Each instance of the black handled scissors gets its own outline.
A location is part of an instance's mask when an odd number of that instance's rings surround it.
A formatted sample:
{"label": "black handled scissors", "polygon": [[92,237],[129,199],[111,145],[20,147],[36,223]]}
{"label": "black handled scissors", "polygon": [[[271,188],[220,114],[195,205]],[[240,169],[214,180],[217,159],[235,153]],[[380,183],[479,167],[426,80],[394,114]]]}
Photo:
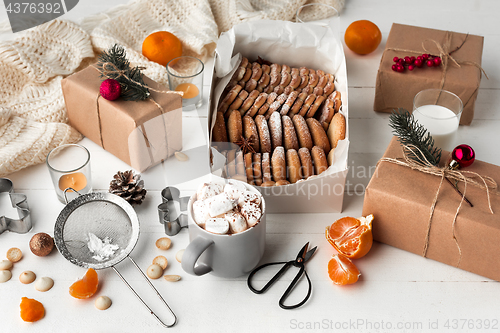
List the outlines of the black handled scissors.
{"label": "black handled scissors", "polygon": [[[310,259],[318,247],[315,247],[308,251],[309,242],[302,247],[295,260],[284,262],[268,263],[260,266],[253,270],[250,274],[247,281],[248,286],[251,291],[257,294],[264,293],[276,281],[285,273],[288,268],[292,266],[299,267],[299,271],[282,296],[279,301],[279,306],[284,309],[294,309],[303,305],[310,297],[312,289],[312,284],[305,270],[304,263]],[[280,264],[284,264],[283,266],[267,284],[259,290],[256,289],[252,286],[251,281],[252,277],[261,269],[272,265],[278,265]],[[306,297],[300,302],[294,305],[289,306],[284,304],[284,302],[300,279],[304,273],[308,282],[308,291]]]}

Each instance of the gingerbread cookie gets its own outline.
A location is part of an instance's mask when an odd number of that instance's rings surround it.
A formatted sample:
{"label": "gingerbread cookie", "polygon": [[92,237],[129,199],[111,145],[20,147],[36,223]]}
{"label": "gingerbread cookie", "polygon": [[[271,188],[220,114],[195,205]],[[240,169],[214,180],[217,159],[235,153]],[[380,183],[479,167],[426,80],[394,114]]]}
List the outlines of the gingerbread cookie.
{"label": "gingerbread cookie", "polygon": [[248,91],[242,89],[236,98],[231,104],[228,109],[227,112],[231,112],[232,110],[236,110],[240,108],[244,101],[248,96],[249,95]]}
{"label": "gingerbread cookie", "polygon": [[237,110],[233,110],[230,114],[227,126],[229,138],[229,142],[234,143],[240,141],[243,133],[242,126],[242,122],[241,113]]}
{"label": "gingerbread cookie", "polygon": [[299,157],[296,150],[294,149],[290,149],[286,151],[286,160],[288,175],[288,179],[292,184],[297,182],[297,181],[301,179],[300,171],[301,167],[301,165]]}
{"label": "gingerbread cookie", "polygon": [[309,94],[304,101],[299,113],[301,116],[305,117],[308,112],[310,107],[313,103],[316,98],[316,95],[312,94]]}
{"label": "gingerbread cookie", "polygon": [[277,112],[273,112],[269,119],[268,124],[268,125],[270,132],[272,146],[272,150],[279,146],[283,146],[282,135],[283,131],[282,130],[282,123],[280,114]]}
{"label": "gingerbread cookie", "polygon": [[260,143],[260,151],[263,153],[267,152],[270,153],[272,149],[271,146],[271,142],[268,125],[266,120],[264,116],[262,115],[257,115],[255,119],[255,121],[259,135]]}
{"label": "gingerbread cookie", "polygon": [[264,72],[258,82],[257,87],[256,89],[260,92],[263,92],[265,88],[269,85],[270,79],[270,78],[269,74],[265,73]]}
{"label": "gingerbread cookie", "polygon": [[304,147],[308,149],[308,150],[312,149],[313,145],[313,143],[311,135],[307,124],[304,118],[298,114],[294,116],[293,115],[292,121],[294,125],[296,131],[299,144],[300,147]]}
{"label": "gingerbread cookie", "polygon": [[337,147],[338,141],[345,139],[346,131],[346,121],[344,115],[341,113],[336,113],[333,117],[329,127],[328,130],[328,137],[330,141],[332,147],[335,148]]}
{"label": "gingerbread cookie", "polygon": [[255,185],[260,186],[262,183],[262,170],[261,153],[257,153],[253,154],[253,172]]}
{"label": "gingerbread cookie", "polygon": [[327,130],[329,124],[335,113],[334,106],[334,100],[328,99],[326,99],[320,111],[320,115],[318,120],[325,130]]}
{"label": "gingerbread cookie", "polygon": [[307,118],[306,122],[309,128],[309,130],[313,140],[313,144],[323,149],[324,151],[329,152],[331,148],[330,142],[326,133],[324,129],[320,123],[314,118]]}
{"label": "gingerbread cookie", "polygon": [[272,154],[271,159],[271,163],[273,179],[276,182],[283,180],[286,180],[286,167],[285,152],[284,147],[280,146],[275,148]]}
{"label": "gingerbread cookie", "polygon": [[264,75],[264,73],[269,75],[270,73],[270,66],[266,64],[262,64],[261,66],[263,73]]}
{"label": "gingerbread cookie", "polygon": [[288,97],[283,105],[282,105],[280,113],[282,115],[287,115],[289,111],[296,99],[299,94],[297,91],[292,91],[288,96]]}
{"label": "gingerbread cookie", "polygon": [[246,82],[245,87],[245,91],[250,92],[256,89],[257,87],[258,81],[252,78]]}
{"label": "gingerbread cookie", "polygon": [[271,181],[272,181],[271,167],[271,163],[270,154],[268,153],[262,153],[262,179],[263,183],[265,183]]}
{"label": "gingerbread cookie", "polygon": [[325,99],[325,97],[320,95],[317,95],[314,102],[309,109],[305,117],[306,118],[310,118],[314,117],[315,114],[318,109]]}
{"label": "gingerbread cookie", "polygon": [[311,73],[310,71],[309,75],[309,79],[308,86],[314,88],[318,84],[319,80],[319,78],[317,74],[315,73]]}
{"label": "gingerbread cookie", "polygon": [[293,149],[298,150],[299,146],[296,132],[292,120],[287,116],[282,116],[283,136],[283,145],[285,149],[286,150]]}
{"label": "gingerbread cookie", "polygon": [[254,90],[250,92],[248,96],[242,104],[240,108],[240,112],[242,115],[243,116],[250,108],[253,104],[254,103],[256,98],[258,97],[259,93],[257,90]]}
{"label": "gingerbread cookie", "polygon": [[299,93],[289,113],[287,114],[291,117],[296,114],[299,114],[301,108],[304,102],[307,97],[307,94],[300,92],[302,93]]}
{"label": "gingerbread cookie", "polygon": [[252,118],[248,116],[244,116],[242,120],[243,126],[243,135],[246,139],[250,141],[252,147],[255,152],[259,152],[260,151],[260,147],[259,138],[257,127],[253,119],[254,118]]}
{"label": "gingerbread cookie", "polygon": [[325,96],[327,96],[331,94],[334,90],[335,89],[335,85],[334,82],[327,82],[327,83],[323,90]]}
{"label": "gingerbread cookie", "polygon": [[260,93],[258,97],[256,99],[254,103],[248,112],[248,115],[252,117],[253,117],[258,114],[260,114],[260,110],[263,105],[265,104],[268,97],[268,94],[264,93]]}
{"label": "gingerbread cookie", "polygon": [[252,153],[246,153],[244,156],[245,171],[246,171],[247,182],[252,185],[254,184],[253,165],[252,167],[253,162],[253,158]]}
{"label": "gingerbread cookie", "polygon": [[301,165],[301,175],[303,179],[306,179],[313,175],[314,175],[314,171],[312,162],[312,158],[310,152],[310,150],[304,147],[299,149],[298,153]]}
{"label": "gingerbread cookie", "polygon": [[314,167],[316,175],[319,175],[327,169],[328,167],[327,159],[325,153],[323,149],[315,145],[311,151],[312,158],[314,163]]}
{"label": "gingerbread cookie", "polygon": [[240,85],[235,85],[226,95],[221,102],[218,107],[218,112],[226,112],[230,105],[231,105],[238,95],[242,88]]}

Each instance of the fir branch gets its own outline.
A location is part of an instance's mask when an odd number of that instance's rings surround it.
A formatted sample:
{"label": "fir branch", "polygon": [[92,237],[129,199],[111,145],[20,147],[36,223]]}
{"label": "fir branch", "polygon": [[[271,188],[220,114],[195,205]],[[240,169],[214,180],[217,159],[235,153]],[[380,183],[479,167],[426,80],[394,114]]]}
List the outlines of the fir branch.
{"label": "fir branch", "polygon": [[430,134],[423,125],[419,124],[409,112],[404,109],[400,108],[397,110],[393,110],[390,116],[389,126],[393,129],[393,133],[397,136],[400,143],[404,145],[413,145],[419,149],[423,156],[409,156],[414,160],[418,161],[422,157],[426,159],[434,165],[438,165],[441,157],[441,149],[434,147],[434,140]]}
{"label": "fir branch", "polygon": [[[117,80],[120,84],[122,89],[121,96],[125,101],[135,101],[149,99],[150,93],[143,80],[140,67],[131,67],[129,62],[126,57],[126,53],[123,47],[116,44],[106,51],[103,51],[98,60],[97,67],[101,73],[100,78],[106,77]],[[113,66],[103,66],[107,63],[111,63],[117,68],[110,68]]]}

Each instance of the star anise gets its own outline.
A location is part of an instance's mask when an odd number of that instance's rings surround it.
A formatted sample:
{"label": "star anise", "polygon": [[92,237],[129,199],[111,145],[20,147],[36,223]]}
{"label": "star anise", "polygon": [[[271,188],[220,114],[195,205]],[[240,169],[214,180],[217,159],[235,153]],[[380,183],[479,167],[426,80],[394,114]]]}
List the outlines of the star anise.
{"label": "star anise", "polygon": [[263,64],[265,64],[269,66],[272,64],[271,62],[265,59],[260,57],[259,55],[258,58],[256,61],[258,63],[262,65]]}
{"label": "star anise", "polygon": [[257,153],[256,152],[253,145],[254,143],[255,137],[256,136],[252,135],[247,138],[240,136],[241,139],[235,142],[234,143],[239,146],[243,153],[244,154],[249,153],[247,152],[255,153]]}

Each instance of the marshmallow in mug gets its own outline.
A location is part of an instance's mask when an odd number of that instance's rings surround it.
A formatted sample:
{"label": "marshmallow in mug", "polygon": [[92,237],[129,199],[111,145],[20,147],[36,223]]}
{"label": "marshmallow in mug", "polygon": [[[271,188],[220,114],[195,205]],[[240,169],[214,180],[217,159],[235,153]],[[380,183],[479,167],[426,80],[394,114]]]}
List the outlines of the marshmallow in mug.
{"label": "marshmallow in mug", "polygon": [[229,225],[229,230],[233,233],[238,233],[244,231],[249,228],[248,227],[247,222],[245,218],[241,213],[237,212],[229,212],[225,214],[225,219],[228,221]]}
{"label": "marshmallow in mug", "polygon": [[237,202],[228,198],[224,192],[209,198],[205,200],[210,216],[214,218],[231,210],[236,206]]}
{"label": "marshmallow in mug", "polygon": [[223,192],[224,188],[224,185],[219,183],[202,183],[199,187],[197,191],[197,200],[204,200],[219,194]]}
{"label": "marshmallow in mug", "polygon": [[206,221],[205,225],[205,229],[210,232],[217,234],[226,234],[229,230],[229,222],[224,218],[210,218]]}
{"label": "marshmallow in mug", "polygon": [[261,215],[261,210],[259,206],[253,202],[246,202],[241,208],[241,213],[245,218],[249,227],[251,227],[255,225],[260,219]]}
{"label": "marshmallow in mug", "polygon": [[238,204],[241,208],[242,207],[247,203],[253,203],[258,206],[260,206],[261,202],[261,198],[258,194],[251,192],[248,191],[244,193],[238,198]]}
{"label": "marshmallow in mug", "polygon": [[197,200],[193,203],[192,208],[193,219],[199,226],[212,233],[219,234],[236,233],[244,231],[253,226],[259,222],[262,214],[261,207],[261,199],[260,195],[247,190],[244,184],[231,180],[224,186],[217,183],[205,183],[200,186],[197,192]]}
{"label": "marshmallow in mug", "polygon": [[225,185],[224,190],[224,192],[228,197],[229,198],[233,200],[238,200],[241,195],[247,191],[245,185],[239,182],[235,182],[234,180],[229,180],[229,183]]}
{"label": "marshmallow in mug", "polygon": [[193,211],[193,218],[196,223],[201,226],[204,227],[205,223],[205,221],[211,217],[208,211],[208,208],[205,201],[203,200],[198,200],[193,203],[192,209]]}

